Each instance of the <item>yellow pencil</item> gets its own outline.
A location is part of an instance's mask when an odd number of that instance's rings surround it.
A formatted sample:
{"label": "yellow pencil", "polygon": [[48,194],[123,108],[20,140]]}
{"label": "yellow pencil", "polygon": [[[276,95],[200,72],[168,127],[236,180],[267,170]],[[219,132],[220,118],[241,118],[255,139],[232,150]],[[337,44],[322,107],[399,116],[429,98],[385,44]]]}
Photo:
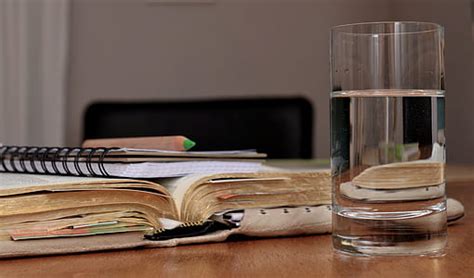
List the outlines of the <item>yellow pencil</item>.
{"label": "yellow pencil", "polygon": [[82,147],[85,148],[93,148],[104,147],[108,148],[115,147],[125,148],[148,149],[156,149],[174,151],[186,151],[192,148],[196,143],[189,139],[183,136],[151,136],[149,137],[135,137],[113,138],[93,139],[89,139],[84,141]]}

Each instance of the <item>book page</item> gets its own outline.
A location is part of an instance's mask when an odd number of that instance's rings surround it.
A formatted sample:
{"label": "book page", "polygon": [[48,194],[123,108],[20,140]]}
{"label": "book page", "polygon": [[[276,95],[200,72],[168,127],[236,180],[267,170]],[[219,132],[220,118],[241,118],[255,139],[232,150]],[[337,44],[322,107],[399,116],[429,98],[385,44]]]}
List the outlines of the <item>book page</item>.
{"label": "book page", "polygon": [[159,183],[165,187],[170,193],[175,202],[178,211],[181,218],[181,207],[186,193],[190,187],[194,185],[201,180],[209,176],[209,174],[194,174],[196,175],[191,175],[179,178],[159,179]]}
{"label": "book page", "polygon": [[[181,210],[184,199],[187,192],[193,190],[189,188],[195,187],[205,182],[207,182],[216,176],[216,174],[195,174],[183,177],[177,178],[160,179],[159,183],[165,187],[170,193],[175,202],[177,209],[181,217]],[[234,177],[243,177],[246,175],[241,173],[233,175],[232,173],[222,174],[217,174],[217,178],[218,177],[225,176]]]}
{"label": "book page", "polygon": [[[164,185],[170,192],[176,204],[181,219],[187,219],[189,213],[201,214],[206,208],[211,207],[215,208],[220,207],[226,203],[231,203],[233,208],[244,208],[248,206],[285,205],[298,205],[303,204],[326,203],[330,202],[330,183],[329,179],[330,175],[327,171],[313,171],[309,172],[291,171],[276,171],[271,171],[248,173],[197,174],[179,178],[160,180],[160,184]],[[237,203],[231,199],[239,196],[244,199],[241,203]],[[202,192],[197,195],[195,193],[198,188]],[[231,196],[236,195],[227,200],[224,196]],[[200,219],[197,215],[193,220]],[[269,198],[266,201],[261,198]],[[192,205],[193,209],[188,208]],[[191,200],[189,196],[193,196]]]}
{"label": "book page", "polygon": [[160,178],[185,176],[190,174],[201,173],[207,174],[216,173],[248,173],[258,171],[261,166],[261,162],[244,162],[222,161],[184,161],[182,162],[165,162],[161,163],[157,162],[136,163],[122,164],[117,163],[111,164],[104,164],[104,167],[109,175],[118,177],[137,178]]}
{"label": "book page", "polygon": [[13,189],[26,188],[34,186],[47,186],[63,184],[93,183],[98,183],[106,181],[113,181],[112,179],[96,178],[87,177],[69,176],[38,175],[29,174],[7,173],[0,173],[0,190],[7,189]]}
{"label": "book page", "polygon": [[160,195],[166,198],[170,198],[170,195],[166,188],[154,182],[144,180],[122,179],[99,178],[72,176],[48,175],[18,174],[20,173],[0,173],[0,197],[42,191],[55,191],[53,192],[66,191],[93,190],[133,190],[144,191]]}
{"label": "book page", "polygon": [[250,208],[262,208],[286,206],[294,206],[327,204],[331,202],[330,174],[326,171],[301,172],[295,171],[240,173],[224,173],[205,176],[197,176],[184,178],[176,181],[176,189],[172,192],[181,211],[180,218],[184,221],[201,221],[218,212],[230,210]]}

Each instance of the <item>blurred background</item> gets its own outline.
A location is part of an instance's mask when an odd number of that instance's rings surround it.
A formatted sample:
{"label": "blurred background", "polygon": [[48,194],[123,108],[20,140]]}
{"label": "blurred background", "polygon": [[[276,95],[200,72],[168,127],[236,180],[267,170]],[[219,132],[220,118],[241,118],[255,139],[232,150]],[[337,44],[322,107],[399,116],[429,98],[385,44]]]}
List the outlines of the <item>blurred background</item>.
{"label": "blurred background", "polygon": [[448,162],[455,163],[474,162],[474,122],[471,115],[474,110],[472,2],[466,0],[207,0],[0,0],[0,142],[7,144],[50,145],[77,145],[81,143],[84,111],[90,103],[102,100],[117,100],[156,101],[245,97],[302,96],[311,101],[314,109],[313,156],[319,158],[329,158],[329,31],[331,26],[362,21],[407,20],[437,22],[445,27],[446,55],[446,127]]}

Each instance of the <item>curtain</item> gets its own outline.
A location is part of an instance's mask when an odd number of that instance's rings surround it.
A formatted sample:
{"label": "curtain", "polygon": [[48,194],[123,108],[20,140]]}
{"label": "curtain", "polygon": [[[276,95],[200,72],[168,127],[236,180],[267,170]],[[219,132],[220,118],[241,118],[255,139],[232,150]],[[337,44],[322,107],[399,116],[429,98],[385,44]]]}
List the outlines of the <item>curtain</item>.
{"label": "curtain", "polygon": [[19,145],[35,145],[60,146],[64,144],[66,62],[67,56],[68,27],[69,19],[69,0],[0,0],[0,143]]}

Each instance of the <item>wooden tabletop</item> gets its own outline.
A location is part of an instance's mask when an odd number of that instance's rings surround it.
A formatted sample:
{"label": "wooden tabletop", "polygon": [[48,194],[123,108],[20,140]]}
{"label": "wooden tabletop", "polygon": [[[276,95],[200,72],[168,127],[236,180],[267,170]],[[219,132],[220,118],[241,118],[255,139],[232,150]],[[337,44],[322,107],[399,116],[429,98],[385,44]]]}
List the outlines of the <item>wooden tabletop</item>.
{"label": "wooden tabletop", "polygon": [[458,199],[465,205],[466,216],[460,223],[449,227],[447,254],[439,258],[413,257],[383,257],[372,258],[352,257],[333,253],[330,235],[266,239],[184,246],[172,248],[102,252],[76,255],[43,257],[8,260],[0,260],[0,277],[92,277],[96,276],[119,277],[241,277],[356,277],[474,277],[474,167],[461,168],[453,170],[448,169],[448,196]]}

